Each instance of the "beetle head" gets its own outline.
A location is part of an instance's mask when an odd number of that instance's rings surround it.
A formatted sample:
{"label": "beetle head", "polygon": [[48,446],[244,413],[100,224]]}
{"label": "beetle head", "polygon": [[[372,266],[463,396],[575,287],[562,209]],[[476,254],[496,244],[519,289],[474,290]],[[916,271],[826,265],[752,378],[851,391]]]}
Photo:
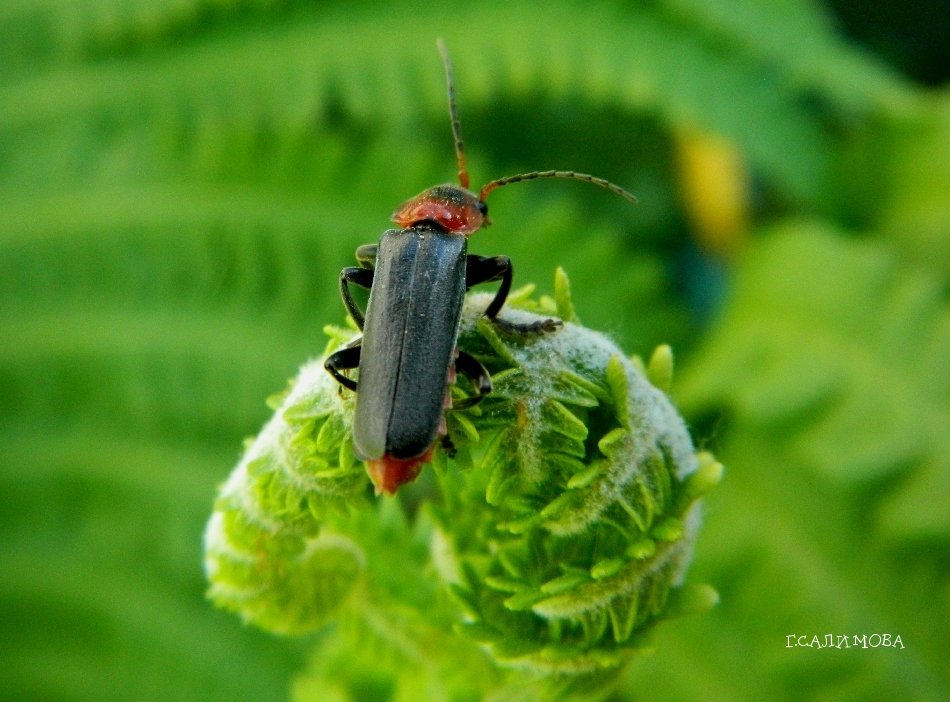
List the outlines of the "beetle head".
{"label": "beetle head", "polygon": [[401,227],[406,228],[425,222],[434,224],[446,232],[468,235],[489,224],[487,205],[474,193],[462,187],[450,183],[430,188],[404,203],[393,213],[392,220]]}
{"label": "beetle head", "polygon": [[466,166],[464,148],[457,111],[452,67],[444,44],[440,38],[437,42],[442,58],[448,87],[449,108],[458,169],[459,185],[445,184],[429,188],[400,206],[393,214],[392,218],[395,223],[404,228],[425,224],[437,227],[443,231],[467,236],[490,223],[486,201],[489,193],[498,188],[514,183],[537,179],[554,178],[581,180],[607,189],[635,203],[635,196],[618,186],[602,178],[583,173],[565,170],[533,171],[493,180],[484,185],[478,194],[469,190],[470,177]]}

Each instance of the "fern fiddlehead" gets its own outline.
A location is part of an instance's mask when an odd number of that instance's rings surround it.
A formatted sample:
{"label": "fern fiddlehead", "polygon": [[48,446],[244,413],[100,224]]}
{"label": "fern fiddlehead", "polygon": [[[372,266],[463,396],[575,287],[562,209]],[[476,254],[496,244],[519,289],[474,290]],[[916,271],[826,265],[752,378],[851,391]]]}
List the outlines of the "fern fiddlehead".
{"label": "fern fiddlehead", "polygon": [[[560,332],[526,339],[506,337],[480,317],[489,297],[473,294],[466,303],[458,346],[486,363],[496,388],[478,407],[448,414],[449,430],[458,451],[452,460],[439,451],[427,482],[410,487],[403,502],[368,497],[368,481],[348,437],[352,395],[340,391],[318,361],[305,365],[286,393],[271,402],[276,414],[253,441],[220,493],[206,532],[206,562],[212,600],[256,625],[280,633],[304,633],[334,619],[365,627],[369,609],[375,617],[399,614],[400,642],[424,625],[481,646],[494,665],[560,681],[576,676],[609,679],[641,644],[639,635],[678,609],[703,609],[716,600],[708,586],[680,586],[700,520],[699,498],[719,481],[722,468],[709,454],[695,452],[686,428],[664,393],[673,375],[670,348],[661,346],[646,365],[624,357],[610,340],[576,323],[565,274],[558,270],[554,298],[531,299],[529,289],[512,296],[504,314],[509,321],[530,322],[542,314],[558,314],[566,323]],[[330,327],[330,350],[347,341],[352,332]],[[456,643],[428,655],[454,655]]]}

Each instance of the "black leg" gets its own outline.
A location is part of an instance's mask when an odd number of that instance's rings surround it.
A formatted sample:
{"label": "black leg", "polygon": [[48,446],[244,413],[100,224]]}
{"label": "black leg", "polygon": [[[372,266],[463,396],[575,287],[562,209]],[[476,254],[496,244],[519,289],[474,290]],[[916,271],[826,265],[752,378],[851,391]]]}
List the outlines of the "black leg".
{"label": "black leg", "polygon": [[466,290],[476,285],[495,281],[500,279],[502,282],[500,288],[484,314],[493,320],[502,307],[509,293],[512,282],[513,268],[510,260],[507,256],[485,257],[474,255],[468,255],[466,261]]}
{"label": "black leg", "polygon": [[457,454],[457,450],[455,446],[448,434],[447,434],[442,436],[441,441],[442,447],[450,458],[454,458]]}
{"label": "black leg", "polygon": [[362,268],[371,269],[375,268],[375,262],[377,257],[378,245],[376,244],[367,244],[365,245],[359,246],[354,255]]}
{"label": "black leg", "polygon": [[340,289],[342,298],[347,309],[359,329],[363,328],[365,320],[364,313],[359,308],[353,298],[349,288],[349,284],[355,284],[370,290],[374,276],[373,271],[377,255],[378,245],[374,244],[361,245],[354,254],[361,267],[347,267],[342,270],[340,276]]}
{"label": "black leg", "polygon": [[485,257],[474,255],[468,255],[466,262],[466,289],[478,284],[501,280],[501,284],[495,296],[486,310],[485,315],[497,326],[506,332],[523,334],[530,333],[540,333],[554,331],[561,326],[562,321],[554,319],[544,319],[528,324],[523,324],[497,319],[497,315],[500,311],[510,291],[513,275],[513,265],[507,256]]}
{"label": "black leg", "polygon": [[355,284],[368,289],[372,286],[374,272],[372,269],[352,267],[347,267],[342,270],[340,276],[340,290],[345,306],[359,329],[363,329],[365,320],[364,313],[359,308],[352,296],[349,288],[349,284]]}
{"label": "black leg", "polygon": [[475,387],[477,394],[472,397],[466,398],[454,404],[454,409],[471,407],[479,403],[492,389],[492,384],[490,376],[487,370],[476,358],[463,351],[459,351],[455,363],[456,370],[470,379]]}
{"label": "black leg", "polygon": [[355,391],[357,390],[357,383],[340,372],[341,370],[345,370],[357,368],[360,362],[361,347],[357,342],[341,349],[332,354],[325,360],[324,367],[340,384],[349,389]]}

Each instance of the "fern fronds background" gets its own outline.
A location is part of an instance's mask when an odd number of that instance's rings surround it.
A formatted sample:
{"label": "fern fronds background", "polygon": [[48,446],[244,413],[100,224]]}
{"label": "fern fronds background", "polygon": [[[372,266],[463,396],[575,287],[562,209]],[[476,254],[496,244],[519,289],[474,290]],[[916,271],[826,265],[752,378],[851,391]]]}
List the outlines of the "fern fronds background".
{"label": "fern fronds background", "polygon": [[[309,642],[278,640],[250,629],[205,602],[200,537],[215,489],[239,456],[241,438],[257,431],[270,413],[262,401],[325,345],[321,327],[342,317],[335,279],[357,245],[377,239],[395,204],[455,172],[434,36],[444,36],[455,62],[463,127],[475,182],[536,167],[568,167],[608,177],[638,194],[637,208],[565,182],[509,189],[492,201],[493,227],[472,240],[474,252],[512,257],[518,282],[547,281],[558,263],[569,269],[579,316],[638,354],[668,341],[683,361],[674,391],[699,443],[711,444],[730,472],[712,498],[690,576],[716,585],[723,604],[710,614],[669,624],[655,635],[656,654],[633,664],[616,699],[940,699],[950,696],[945,654],[950,638],[950,309],[950,105],[945,88],[924,87],[843,38],[825,6],[804,0],[720,2],[693,0],[587,5],[561,0],[546,3],[543,24],[530,3],[371,3],[7,0],[0,2],[0,669],[0,698],[13,700],[186,699],[286,699],[306,660]],[[716,135],[738,158],[728,167],[711,157],[699,169],[712,183],[747,168],[733,229],[710,239],[681,170],[699,135]],[[900,634],[906,649],[786,649],[788,634]]]}

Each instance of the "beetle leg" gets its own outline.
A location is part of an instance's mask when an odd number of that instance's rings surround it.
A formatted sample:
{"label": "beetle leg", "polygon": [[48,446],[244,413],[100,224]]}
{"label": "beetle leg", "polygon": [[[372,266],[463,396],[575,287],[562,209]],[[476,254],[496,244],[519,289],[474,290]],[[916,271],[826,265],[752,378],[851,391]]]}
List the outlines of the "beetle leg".
{"label": "beetle leg", "polygon": [[453,404],[453,409],[472,407],[480,402],[493,389],[490,375],[482,363],[468,353],[460,350],[455,361],[455,368],[471,380],[477,391],[476,395],[459,401]]}
{"label": "beetle leg", "polygon": [[498,314],[508,295],[512,284],[513,268],[511,261],[507,256],[486,257],[469,254],[466,259],[466,290],[476,285],[501,280],[501,284],[494,298],[486,310],[485,315],[492,319]]}
{"label": "beetle leg", "polygon": [[372,286],[374,271],[369,268],[346,267],[342,270],[340,276],[340,289],[342,298],[347,309],[359,329],[363,328],[365,319],[363,312],[359,308],[352,296],[349,288],[349,284],[355,284],[368,289]]}
{"label": "beetle leg", "polygon": [[448,434],[441,437],[441,445],[442,447],[450,458],[454,458],[457,453],[457,449]]}
{"label": "beetle leg", "polygon": [[377,244],[368,244],[359,246],[354,254],[361,267],[367,269],[374,269],[377,256],[378,246]]}
{"label": "beetle leg", "polygon": [[377,244],[360,245],[354,254],[361,267],[347,267],[342,270],[340,276],[340,290],[345,306],[356,324],[361,331],[365,321],[365,317],[353,298],[349,288],[349,284],[356,284],[369,290],[373,284],[374,270],[378,248]]}
{"label": "beetle leg", "polygon": [[357,383],[340,372],[342,370],[358,368],[360,363],[361,347],[358,343],[343,348],[330,355],[324,362],[325,369],[332,375],[335,380],[348,389],[355,391],[357,390]]}
{"label": "beetle leg", "polygon": [[478,284],[501,280],[501,284],[495,296],[485,311],[485,315],[497,326],[507,332],[520,334],[550,332],[560,328],[562,321],[554,319],[546,319],[528,324],[521,324],[496,318],[510,291],[513,275],[513,266],[508,256],[485,257],[468,254],[466,262],[466,290]]}

